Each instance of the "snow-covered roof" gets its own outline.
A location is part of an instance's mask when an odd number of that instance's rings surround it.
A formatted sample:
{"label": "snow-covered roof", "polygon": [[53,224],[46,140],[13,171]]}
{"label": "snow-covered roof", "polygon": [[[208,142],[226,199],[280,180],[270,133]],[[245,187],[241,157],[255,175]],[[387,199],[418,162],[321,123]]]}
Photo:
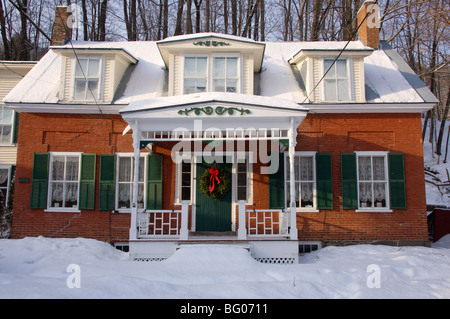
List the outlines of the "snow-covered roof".
{"label": "snow-covered roof", "polygon": [[[167,78],[166,69],[156,41],[139,41],[137,42],[74,42],[73,47],[77,49],[121,49],[138,60],[131,74],[126,75],[126,81],[122,81],[112,103],[119,105],[127,105],[134,101],[151,100],[167,95]],[[345,42],[264,42],[265,46],[264,57],[261,72],[257,75],[258,87],[256,94],[266,97],[288,101],[299,104],[305,101],[305,95],[302,91],[288,61],[292,57],[302,50],[338,50],[344,47]],[[405,78],[404,73],[384,50],[376,50],[364,60],[367,103],[423,103],[424,99],[417,92],[411,80]],[[21,103],[34,104],[59,103],[58,92],[61,88],[62,57],[50,49],[49,51],[6,97],[4,101],[11,104]],[[352,41],[346,49],[359,50],[368,49],[359,41]],[[197,38],[209,35],[200,34],[196,35],[187,35],[169,38],[164,41],[182,40],[188,38]],[[233,39],[238,37],[241,42],[241,37],[227,36]],[[255,43],[252,39],[248,42]]]}

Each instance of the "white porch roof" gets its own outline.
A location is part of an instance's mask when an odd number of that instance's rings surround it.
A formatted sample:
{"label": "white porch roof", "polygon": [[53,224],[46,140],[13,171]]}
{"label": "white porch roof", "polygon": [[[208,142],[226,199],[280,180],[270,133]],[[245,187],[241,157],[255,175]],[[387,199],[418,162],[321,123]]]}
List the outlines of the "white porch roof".
{"label": "white porch roof", "polygon": [[265,129],[269,130],[273,129],[288,130],[291,126],[292,118],[299,125],[309,111],[294,101],[268,97],[231,93],[197,93],[182,96],[164,97],[147,100],[134,101],[120,111],[121,115],[128,123],[132,127],[136,125],[141,132],[149,131],[154,132],[189,131],[199,131],[199,122],[194,120],[200,120],[203,126],[201,130],[207,130],[212,128],[224,131],[236,129],[254,129],[258,130]]}

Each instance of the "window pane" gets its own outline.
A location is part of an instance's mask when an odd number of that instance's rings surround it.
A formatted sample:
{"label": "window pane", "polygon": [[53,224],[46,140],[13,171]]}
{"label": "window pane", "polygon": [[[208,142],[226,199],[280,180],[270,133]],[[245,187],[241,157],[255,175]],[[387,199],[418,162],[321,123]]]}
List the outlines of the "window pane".
{"label": "window pane", "polygon": [[302,181],[312,181],[313,179],[313,158],[311,157],[301,157],[300,160],[300,176]]}
{"label": "window pane", "polygon": [[225,80],[223,79],[215,79],[213,82],[213,91],[216,92],[225,92]]}
{"label": "window pane", "polygon": [[74,98],[80,100],[85,99],[86,97],[86,91],[85,93],[86,87],[86,81],[83,79],[76,79],[75,82],[75,87]]}
{"label": "window pane", "polygon": [[374,180],[383,181],[385,180],[385,165],[384,157],[373,157],[372,162],[373,160],[373,178]]}
{"label": "window pane", "polygon": [[89,59],[88,70],[88,74],[86,75],[90,78],[97,78],[99,75],[99,60],[97,59]]}
{"label": "window pane", "polygon": [[217,58],[214,58],[214,65],[213,76],[216,77],[224,77],[226,76],[225,71],[225,58],[221,57]]}
{"label": "window pane", "polygon": [[3,144],[11,144],[11,138],[12,126],[10,125],[0,125],[0,143]]}
{"label": "window pane", "polygon": [[227,82],[227,85],[226,92],[230,92],[233,93],[237,92],[237,82],[238,82],[237,80],[233,80],[227,79],[226,84]]}
{"label": "window pane", "polygon": [[360,207],[372,207],[372,183],[368,182],[369,183],[363,182],[359,184],[359,195]]}
{"label": "window pane", "polygon": [[325,100],[332,101],[336,101],[337,99],[336,85],[336,81],[335,80],[325,79],[324,82]]}
{"label": "window pane", "polygon": [[301,207],[313,207],[313,183],[309,182],[307,183],[301,183]]}
{"label": "window pane", "polygon": [[339,95],[339,100],[342,101],[346,101],[350,100],[349,89],[348,83],[349,85],[349,83],[347,79],[343,80],[337,80],[337,88]]}
{"label": "window pane", "polygon": [[246,187],[239,187],[238,185],[237,192],[237,200],[247,200],[247,192]]}
{"label": "window pane", "polygon": [[[140,157],[139,164],[139,180],[137,181],[141,182],[139,183],[144,182],[145,170],[145,159],[144,157]],[[134,158],[133,160],[133,167],[131,169],[133,172],[134,174]]]}
{"label": "window pane", "polygon": [[73,207],[77,207],[78,195],[78,183],[74,183],[70,182],[71,183],[66,183],[65,188],[65,198],[64,207],[68,207],[69,208]]}
{"label": "window pane", "polygon": [[386,204],[386,183],[374,183],[374,188],[373,186],[374,192],[374,199],[375,207],[387,207]]}
{"label": "window pane", "polygon": [[337,72],[337,76],[340,78],[347,78],[347,69],[346,60],[337,60],[336,62]]}
{"label": "window pane", "polygon": [[238,76],[237,71],[237,58],[227,58],[227,66],[226,64],[227,77],[236,77]]}
{"label": "window pane", "polygon": [[191,57],[186,57],[184,63],[184,75],[187,77],[191,77],[195,75],[195,63],[196,59]]}
{"label": "window pane", "polygon": [[77,157],[67,157],[66,160],[66,175],[65,180],[70,181],[78,181],[78,176],[79,158]]}
{"label": "window pane", "polygon": [[98,96],[98,83],[99,83],[98,79],[94,80],[90,79],[88,82],[88,92],[87,96],[97,98]]}
{"label": "window pane", "polygon": [[63,183],[61,182],[52,182],[51,185],[51,207],[63,207]]}
{"label": "window pane", "polygon": [[372,179],[371,164],[371,157],[367,156],[362,156],[358,157],[358,166],[359,180],[365,181],[369,181]]}
{"label": "window pane", "polygon": [[0,187],[7,187],[8,183],[9,171],[8,169],[0,169]]}
{"label": "window pane", "polygon": [[200,57],[195,59],[197,59],[197,70],[196,75],[200,77],[206,77],[207,71],[207,58],[205,57]]}
{"label": "window pane", "polygon": [[78,59],[76,63],[75,72],[75,76],[79,76],[83,77],[87,75],[86,73],[87,69],[87,59]]}
{"label": "window pane", "polygon": [[184,82],[184,93],[187,94],[195,93],[196,91],[196,81],[193,79],[185,79]]}
{"label": "window pane", "polygon": [[118,208],[130,208],[130,184],[128,183],[120,183],[119,186],[118,193],[119,191],[118,197],[119,195],[118,202]]}
{"label": "window pane", "polygon": [[4,105],[1,106],[0,119],[0,124],[12,124],[13,110],[8,107]]}
{"label": "window pane", "polygon": [[55,180],[63,181],[64,179],[64,164],[65,160],[64,156],[53,156],[52,163],[52,180],[57,181]]}
{"label": "window pane", "polygon": [[119,157],[119,182],[131,182],[131,157]]}
{"label": "window pane", "polygon": [[[336,72],[335,73],[336,64],[334,64],[333,63],[333,62],[334,60],[329,59],[331,60],[324,60],[324,68],[323,72],[325,73],[330,67],[330,65],[331,68],[326,75],[325,78],[335,78]],[[334,65],[332,66],[331,65],[333,64]]]}
{"label": "window pane", "polygon": [[181,190],[181,200],[190,200],[190,187],[182,187]]}
{"label": "window pane", "polygon": [[143,209],[144,207],[144,187],[143,183],[139,183],[138,188],[138,207],[139,209]]}

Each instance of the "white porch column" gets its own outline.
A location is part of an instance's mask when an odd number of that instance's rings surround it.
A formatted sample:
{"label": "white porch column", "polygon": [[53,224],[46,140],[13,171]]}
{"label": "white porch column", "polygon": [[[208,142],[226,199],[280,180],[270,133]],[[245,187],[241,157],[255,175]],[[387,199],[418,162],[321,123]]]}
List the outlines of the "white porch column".
{"label": "white porch column", "polygon": [[289,146],[290,180],[290,240],[297,240],[298,238],[297,226],[296,217],[296,200],[295,181],[294,183],[295,177],[295,171],[294,173],[295,167],[294,165],[295,161],[295,150],[297,133],[297,129],[295,120],[292,116],[291,121],[291,125],[289,135]]}
{"label": "white porch column", "polygon": [[140,133],[137,121],[132,126],[132,133],[134,153],[134,162],[133,185],[133,191],[131,211],[131,222],[129,236],[129,240],[137,239],[137,229],[138,199],[139,172],[140,152]]}
{"label": "white porch column", "polygon": [[189,205],[189,201],[183,201],[182,203],[181,218],[180,237],[181,240],[188,240],[188,232],[189,234],[188,225]]}
{"label": "white porch column", "polygon": [[238,203],[239,217],[238,237],[238,240],[246,240],[247,238],[246,219],[246,215],[245,202],[244,200],[240,200]]}

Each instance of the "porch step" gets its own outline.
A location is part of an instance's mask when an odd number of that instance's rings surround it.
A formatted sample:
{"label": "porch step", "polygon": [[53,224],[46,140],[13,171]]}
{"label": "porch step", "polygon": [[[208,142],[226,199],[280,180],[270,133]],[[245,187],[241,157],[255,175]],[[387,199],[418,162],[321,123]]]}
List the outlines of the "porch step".
{"label": "porch step", "polygon": [[216,231],[198,231],[194,232],[190,232],[189,235],[190,238],[194,237],[237,237],[237,232],[235,231],[215,232]]}

